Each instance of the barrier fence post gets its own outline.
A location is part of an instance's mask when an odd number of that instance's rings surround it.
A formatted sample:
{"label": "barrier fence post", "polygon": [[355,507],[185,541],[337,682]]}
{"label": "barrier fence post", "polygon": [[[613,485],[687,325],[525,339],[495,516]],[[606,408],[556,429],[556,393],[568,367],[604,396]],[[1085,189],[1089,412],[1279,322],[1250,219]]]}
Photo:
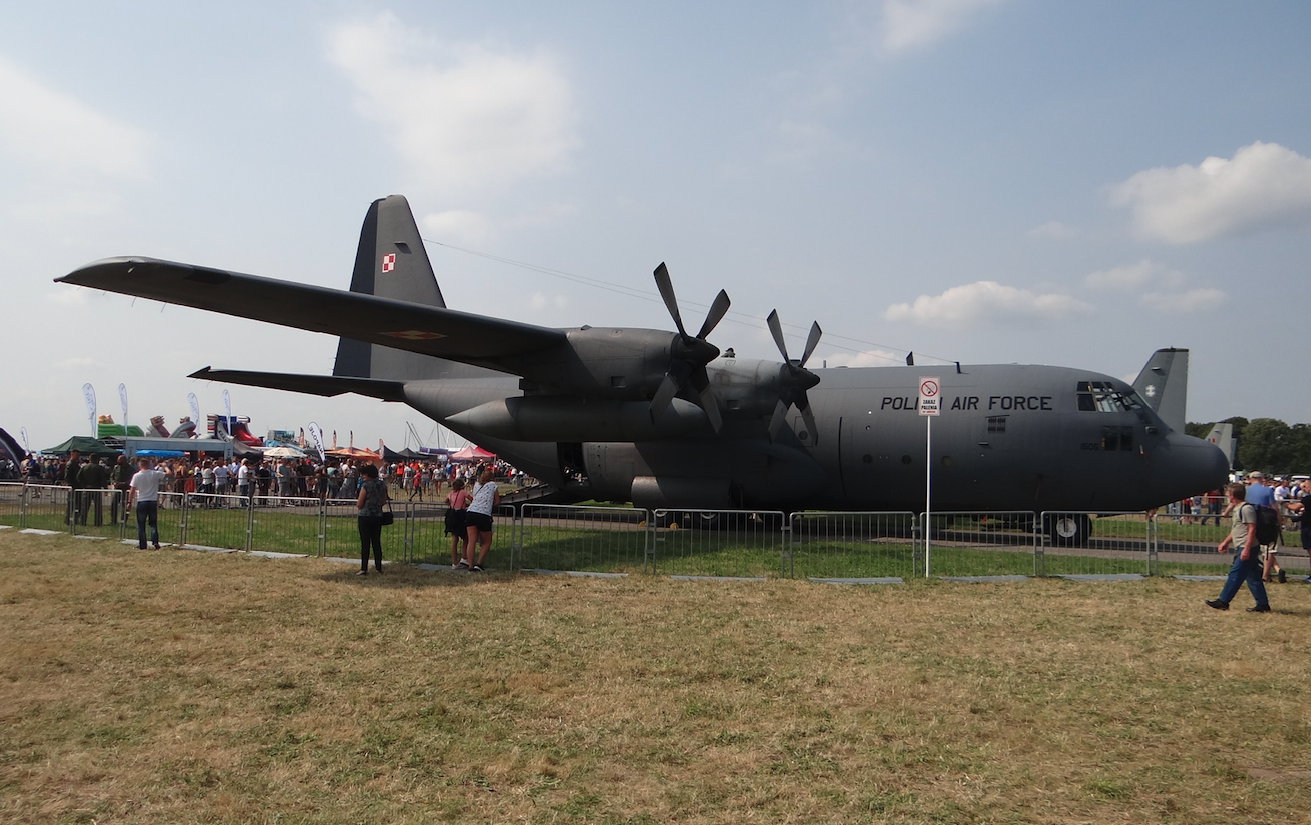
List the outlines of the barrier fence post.
{"label": "barrier fence post", "polygon": [[26,529],[26,515],[28,503],[29,487],[25,481],[20,496],[19,521],[19,529]]}
{"label": "barrier fence post", "polygon": [[246,514],[247,518],[246,529],[245,551],[249,552],[254,549],[253,535],[254,521],[254,495],[251,495],[251,485],[248,480],[246,487],[247,491],[246,508]]}
{"label": "barrier fence post", "polygon": [[792,537],[792,514],[784,512],[780,529],[781,534],[780,549],[782,561],[781,578],[795,578],[795,555]]}
{"label": "barrier fence post", "polygon": [[1147,542],[1147,568],[1146,575],[1151,576],[1159,575],[1159,534],[1156,514],[1149,514],[1145,520],[1145,527]]}
{"label": "barrier fence post", "polygon": [[656,574],[657,559],[656,554],[657,543],[659,539],[656,531],[654,511],[647,509],[645,515],[646,530],[644,536],[644,562],[643,569],[644,573],[648,571],[652,575]]}

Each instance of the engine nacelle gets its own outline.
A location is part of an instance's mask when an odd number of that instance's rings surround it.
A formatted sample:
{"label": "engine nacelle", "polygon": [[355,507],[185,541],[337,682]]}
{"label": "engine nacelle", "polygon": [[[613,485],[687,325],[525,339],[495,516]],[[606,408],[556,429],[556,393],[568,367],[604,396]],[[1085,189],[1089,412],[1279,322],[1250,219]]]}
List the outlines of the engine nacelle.
{"label": "engine nacelle", "polygon": [[467,428],[497,438],[518,441],[544,441],[567,442],[596,441],[634,442],[677,438],[707,425],[706,413],[690,402],[676,398],[657,422],[652,422],[649,403],[645,401],[630,402],[571,396],[526,396],[498,399],[450,416],[447,422],[457,428]]}

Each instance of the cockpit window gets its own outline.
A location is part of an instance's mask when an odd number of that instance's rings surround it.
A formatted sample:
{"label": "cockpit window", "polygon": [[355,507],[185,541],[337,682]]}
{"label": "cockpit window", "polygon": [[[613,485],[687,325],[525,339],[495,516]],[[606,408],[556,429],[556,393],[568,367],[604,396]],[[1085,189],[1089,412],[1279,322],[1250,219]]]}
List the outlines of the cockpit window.
{"label": "cockpit window", "polygon": [[1078,381],[1076,388],[1079,411],[1116,412],[1140,410],[1146,406],[1133,391],[1116,389],[1111,383],[1100,381]]}

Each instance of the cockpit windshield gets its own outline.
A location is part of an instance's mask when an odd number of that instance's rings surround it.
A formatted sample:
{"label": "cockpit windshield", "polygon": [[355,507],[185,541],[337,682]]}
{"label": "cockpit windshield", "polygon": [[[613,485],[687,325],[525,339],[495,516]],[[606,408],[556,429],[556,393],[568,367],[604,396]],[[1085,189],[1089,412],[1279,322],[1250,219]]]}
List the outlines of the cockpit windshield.
{"label": "cockpit windshield", "polygon": [[1116,412],[1141,410],[1146,406],[1133,390],[1118,390],[1110,382],[1096,381],[1078,381],[1076,389],[1079,411]]}

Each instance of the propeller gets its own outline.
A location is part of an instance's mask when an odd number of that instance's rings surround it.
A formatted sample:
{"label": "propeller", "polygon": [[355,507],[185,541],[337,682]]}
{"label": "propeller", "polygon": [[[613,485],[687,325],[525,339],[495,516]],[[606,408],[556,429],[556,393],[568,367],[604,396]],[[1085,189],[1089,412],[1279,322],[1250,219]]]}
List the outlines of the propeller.
{"label": "propeller", "polygon": [[789,357],[777,311],[773,310],[767,319],[769,329],[784,360],[784,365],[780,373],[780,396],[769,425],[769,435],[772,441],[784,423],[787,409],[791,406],[797,407],[805,423],[812,445],[817,444],[818,438],[816,424],[806,391],[819,383],[820,378],[804,366],[813,353],[822,335],[822,331],[817,322],[812,323],[801,359],[794,362]]}
{"label": "propeller", "polygon": [[658,420],[673,399],[685,387],[690,387],[699,398],[699,404],[716,433],[722,427],[722,419],[705,366],[720,355],[720,350],[705,339],[725,315],[731,303],[726,291],[721,290],[714,300],[703,324],[695,337],[688,334],[682,321],[672,283],[666,265],[662,262],[654,272],[657,287],[679,333],[672,345],[670,366],[651,401],[650,412],[653,421]]}

